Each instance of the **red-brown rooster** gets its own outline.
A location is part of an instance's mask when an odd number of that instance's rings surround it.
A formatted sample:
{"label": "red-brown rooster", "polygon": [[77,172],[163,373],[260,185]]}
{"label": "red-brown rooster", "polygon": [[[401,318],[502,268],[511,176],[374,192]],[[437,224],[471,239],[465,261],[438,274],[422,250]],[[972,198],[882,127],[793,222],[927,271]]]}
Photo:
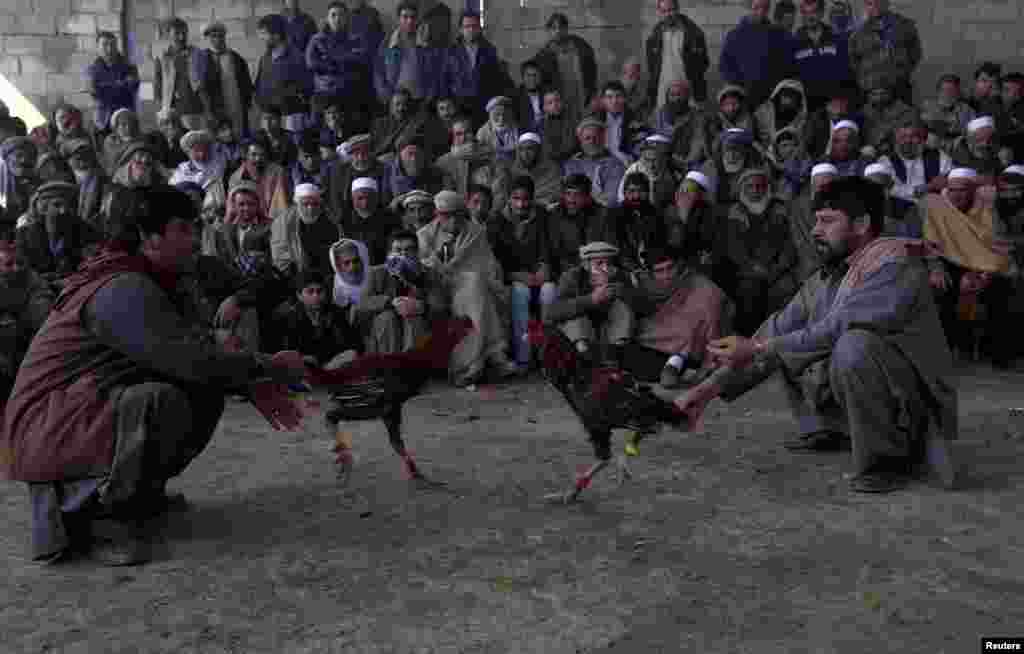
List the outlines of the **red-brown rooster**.
{"label": "red-brown rooster", "polygon": [[335,448],[341,484],[348,485],[354,465],[350,439],[337,428],[341,422],[380,419],[384,422],[392,448],[401,457],[407,476],[412,480],[427,484],[433,484],[422,472],[407,449],[402,434],[402,408],[405,402],[418,394],[434,372],[447,369],[452,351],[473,327],[471,319],[437,321],[433,324],[429,337],[414,350],[396,354],[368,354],[337,370],[309,369],[307,379],[312,385],[327,387],[330,391],[331,405],[325,416],[328,431],[335,436]]}
{"label": "red-brown rooster", "polygon": [[[683,427],[686,422],[686,415],[678,411],[673,404],[656,396],[649,386],[640,384],[633,375],[616,364],[599,358],[593,360],[582,357],[563,333],[555,327],[545,326],[542,333],[534,332],[531,339],[542,344],[542,366],[546,378],[566,399],[586,430],[597,461],[578,477],[568,491],[547,496],[549,500],[558,500],[566,503],[576,501],[584,490],[589,487],[597,474],[610,464],[611,458],[611,438],[613,429],[624,429],[633,431],[632,439],[627,445],[627,453],[636,453],[636,445],[643,436],[656,432],[663,423]],[[625,458],[621,456],[618,461],[619,484],[630,475]]]}

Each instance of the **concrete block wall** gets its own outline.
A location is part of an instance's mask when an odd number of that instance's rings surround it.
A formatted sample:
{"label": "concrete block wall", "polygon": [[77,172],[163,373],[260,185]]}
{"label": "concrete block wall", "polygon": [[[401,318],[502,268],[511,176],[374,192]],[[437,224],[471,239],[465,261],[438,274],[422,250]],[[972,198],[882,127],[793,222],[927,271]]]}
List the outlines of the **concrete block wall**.
{"label": "concrete block wall", "polygon": [[[153,54],[166,46],[157,29],[160,21],[175,14],[189,23],[193,43],[201,43],[200,25],[215,18],[226,23],[230,45],[248,59],[253,70],[262,47],[254,31],[258,17],[279,10],[279,0],[1,0],[0,5],[0,71],[45,111],[62,98],[88,108],[92,100],[84,91],[83,69],[96,57],[95,33],[106,29],[124,35],[123,48],[139,66],[143,81],[140,93],[144,115],[151,114]],[[533,55],[548,37],[542,25],[554,10],[569,15],[572,31],[588,39],[596,50],[604,78],[615,75],[623,60],[632,54],[643,58],[643,40],[656,20],[655,0],[484,0],[487,36],[496,43],[516,74],[519,64]],[[926,61],[918,72],[918,88],[928,94],[940,72],[954,71],[969,79],[977,62],[987,58],[1003,62],[1010,69],[1024,70],[1024,4],[1017,0],[936,0],[932,2],[893,0],[894,9],[916,20],[925,45]],[[724,36],[746,12],[749,0],[681,0],[683,11],[704,27],[712,53],[711,84],[717,83],[717,58]],[[371,0],[391,27],[394,22],[394,9],[398,0]],[[325,15],[329,0],[303,0],[303,8],[318,18]],[[467,0],[448,0],[456,15]],[[482,0],[469,0],[473,6],[480,6]]]}

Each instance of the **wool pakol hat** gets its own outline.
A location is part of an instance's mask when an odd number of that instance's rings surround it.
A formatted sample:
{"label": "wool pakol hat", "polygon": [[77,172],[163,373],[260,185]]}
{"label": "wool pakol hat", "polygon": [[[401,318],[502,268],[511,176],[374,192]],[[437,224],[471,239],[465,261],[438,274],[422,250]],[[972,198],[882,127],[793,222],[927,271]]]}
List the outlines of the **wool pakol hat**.
{"label": "wool pakol hat", "polygon": [[615,246],[609,243],[600,241],[595,241],[582,246],[579,251],[580,261],[588,261],[595,258],[616,257],[619,253],[619,249]]}

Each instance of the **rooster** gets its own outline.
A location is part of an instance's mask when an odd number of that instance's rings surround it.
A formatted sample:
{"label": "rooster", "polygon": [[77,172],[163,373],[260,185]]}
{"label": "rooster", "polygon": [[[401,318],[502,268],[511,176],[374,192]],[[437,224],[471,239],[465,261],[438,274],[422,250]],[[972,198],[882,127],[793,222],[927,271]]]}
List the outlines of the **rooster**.
{"label": "rooster", "polygon": [[[663,423],[678,426],[686,426],[686,415],[678,411],[674,405],[656,396],[649,386],[640,384],[632,374],[615,364],[591,359],[580,354],[565,335],[555,327],[546,326],[531,335],[534,342],[542,345],[542,367],[546,380],[564,396],[586,430],[597,461],[576,479],[572,487],[567,492],[548,495],[547,499],[567,503],[574,502],[591,484],[597,474],[611,463],[611,438],[613,429],[626,429],[632,432],[626,444],[626,455],[637,455],[639,442],[645,436],[656,432]],[[619,484],[631,475],[624,456],[617,460]]]}
{"label": "rooster", "polygon": [[395,354],[367,354],[336,370],[308,368],[307,380],[314,386],[323,386],[329,389],[331,405],[325,415],[328,431],[334,435],[340,484],[348,486],[354,465],[350,438],[338,429],[340,422],[380,419],[384,422],[391,446],[402,461],[408,479],[427,485],[442,485],[428,479],[422,472],[406,447],[402,434],[402,408],[404,403],[419,393],[434,371],[447,369],[451,353],[472,328],[472,321],[467,318],[434,322],[428,337],[414,350]]}

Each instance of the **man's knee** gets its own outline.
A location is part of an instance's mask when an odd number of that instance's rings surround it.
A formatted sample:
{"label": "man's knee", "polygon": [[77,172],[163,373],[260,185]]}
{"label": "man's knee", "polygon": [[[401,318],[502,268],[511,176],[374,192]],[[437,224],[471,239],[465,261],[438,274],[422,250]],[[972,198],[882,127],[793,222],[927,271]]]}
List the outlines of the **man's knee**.
{"label": "man's knee", "polygon": [[558,290],[557,285],[552,282],[546,282],[541,286],[540,293],[540,302],[542,306],[550,305],[556,301],[558,296]]}
{"label": "man's knee", "polygon": [[868,330],[862,329],[850,329],[841,335],[833,349],[830,365],[833,374],[841,374],[862,368],[873,360],[872,353],[886,347],[885,341],[878,335]]}
{"label": "man's knee", "polygon": [[520,282],[514,282],[511,287],[511,294],[512,306],[515,311],[520,313],[528,311],[531,297],[531,290],[529,286]]}
{"label": "man's knee", "polygon": [[122,393],[119,402],[121,412],[136,410],[150,410],[157,414],[157,420],[162,415],[173,415],[179,418],[191,411],[191,405],[189,397],[183,389],[170,383],[156,382],[146,382],[126,387]]}

